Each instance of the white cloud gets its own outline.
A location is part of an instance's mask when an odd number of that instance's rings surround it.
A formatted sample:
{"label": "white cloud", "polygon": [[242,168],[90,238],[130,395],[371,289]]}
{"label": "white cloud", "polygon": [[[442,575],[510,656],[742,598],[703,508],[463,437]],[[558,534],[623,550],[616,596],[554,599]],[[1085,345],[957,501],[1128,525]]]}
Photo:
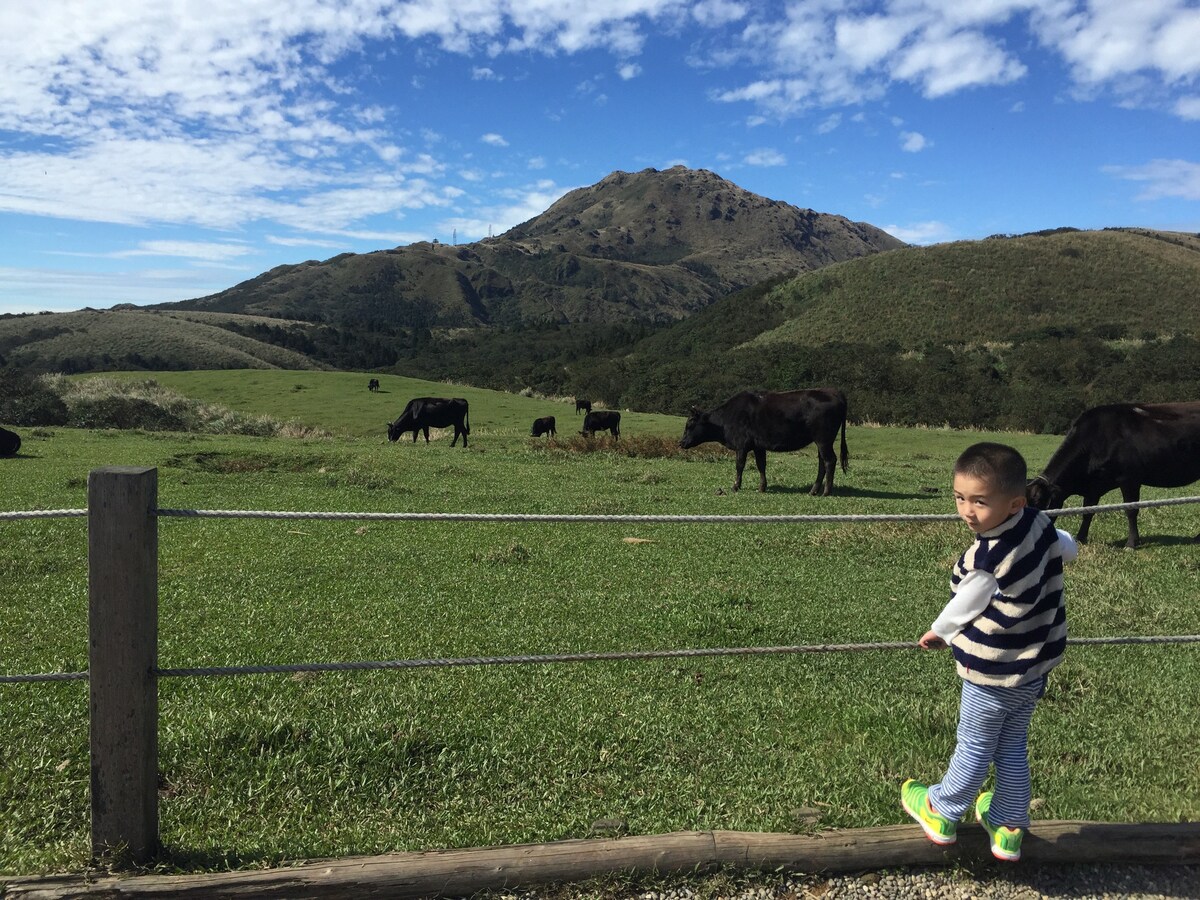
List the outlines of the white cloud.
{"label": "white cloud", "polygon": [[447,219],[438,224],[441,230],[447,233],[456,228],[460,239],[481,239],[490,235],[497,235],[542,213],[573,188],[562,188],[549,180],[541,180],[533,184],[502,191],[498,194],[500,202],[475,209],[470,217],[456,217]]}
{"label": "white cloud", "polygon": [[1141,201],[1175,197],[1187,200],[1200,201],[1200,163],[1176,159],[1157,159],[1140,166],[1108,166],[1103,171],[1123,179],[1142,183],[1146,186],[1138,196]]}
{"label": "white cloud", "polygon": [[480,137],[481,141],[492,146],[499,147],[505,147],[509,146],[508,141],[503,138],[500,134],[494,133],[486,133]]}
{"label": "white cloud", "polygon": [[472,79],[476,80],[502,81],[502,77],[498,75],[490,67],[472,67]]}
{"label": "white cloud", "polygon": [[902,131],[900,134],[901,144],[901,148],[906,152],[915,153],[932,146],[932,142],[917,132]]}
{"label": "white cloud", "polygon": [[939,221],[935,220],[915,223],[905,226],[895,224],[883,226],[883,230],[906,243],[923,245],[944,242],[952,239],[952,232],[947,225]]}
{"label": "white cloud", "polygon": [[1029,36],[1065,60],[1080,90],[1107,91],[1126,106],[1153,103],[1188,118],[1192,107],[1179,98],[1200,80],[1200,12],[1193,0],[880,0],[871,4],[826,0],[786,3],[783,14],[750,8],[747,23],[726,46],[708,50],[704,63],[714,67],[748,66],[758,75],[744,85],[713,91],[713,98],[725,102],[749,102],[776,116],[795,116],[809,109],[858,104],[882,97],[896,83],[907,83],[930,99],[980,87],[1010,84],[1028,76],[1028,67],[1017,53],[1031,53]]}
{"label": "white cloud", "polygon": [[703,26],[713,28],[723,26],[742,19],[746,16],[750,8],[747,4],[730,0],[701,0],[692,6],[691,13],[693,18]]}
{"label": "white cloud", "polygon": [[245,244],[218,243],[194,241],[151,240],[139,243],[136,249],[116,252],[110,255],[114,258],[125,258],[141,256],[162,256],[195,259],[211,262],[218,262],[243,256],[254,252],[253,248]]}
{"label": "white cloud", "polygon": [[624,63],[617,68],[618,76],[624,80],[630,80],[640,75],[642,71],[642,67],[635,63]]}
{"label": "white cloud", "polygon": [[743,161],[748,165],[762,167],[772,167],[783,166],[787,164],[786,158],[783,154],[776,150],[768,148],[760,148],[746,155]]}
{"label": "white cloud", "polygon": [[1176,103],[1174,109],[1175,114],[1184,119],[1189,120],[1200,120],[1200,94],[1180,98]]}
{"label": "white cloud", "polygon": [[825,118],[822,122],[818,124],[816,130],[818,134],[827,134],[835,130],[840,126],[842,119],[842,113],[834,113]]}
{"label": "white cloud", "polygon": [[544,169],[546,166],[546,161],[544,157],[538,156],[530,158],[527,163],[528,169],[537,170]]}

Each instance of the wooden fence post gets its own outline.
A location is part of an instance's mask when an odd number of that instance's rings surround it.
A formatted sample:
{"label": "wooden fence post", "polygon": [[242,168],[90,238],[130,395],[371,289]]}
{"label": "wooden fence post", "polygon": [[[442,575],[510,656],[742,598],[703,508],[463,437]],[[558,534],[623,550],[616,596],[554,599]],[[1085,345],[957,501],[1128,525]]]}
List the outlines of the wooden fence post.
{"label": "wooden fence post", "polygon": [[89,640],[91,790],[91,841],[95,856],[128,855],[131,861],[141,862],[152,856],[158,848],[157,766],[157,556],[157,469],[117,466],[92,470],[88,480]]}

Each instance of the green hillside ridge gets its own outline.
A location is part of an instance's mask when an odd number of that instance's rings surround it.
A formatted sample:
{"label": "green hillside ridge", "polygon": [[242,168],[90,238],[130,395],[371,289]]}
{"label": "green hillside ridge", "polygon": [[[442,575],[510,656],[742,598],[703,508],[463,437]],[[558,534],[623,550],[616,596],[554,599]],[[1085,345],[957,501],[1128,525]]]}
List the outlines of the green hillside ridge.
{"label": "green hillside ridge", "polygon": [[[50,360],[55,370],[69,372],[122,368],[175,369],[254,368],[304,369],[325,368],[323,364],[304,354],[230,332],[229,326],[264,321],[255,317],[213,316],[191,312],[181,313],[159,312],[135,309],[93,310],[0,318],[0,357],[15,367],[45,370]],[[270,322],[276,326],[289,324],[276,319]]]}
{"label": "green hillside ridge", "polygon": [[1115,336],[1146,337],[1200,333],[1200,240],[1194,236],[1119,230],[1108,230],[991,239],[903,249],[802,275],[778,289],[776,298],[786,321],[754,338],[751,343],[895,342],[907,348],[919,347],[931,340],[958,343],[1005,341],[1043,329],[1066,328]]}

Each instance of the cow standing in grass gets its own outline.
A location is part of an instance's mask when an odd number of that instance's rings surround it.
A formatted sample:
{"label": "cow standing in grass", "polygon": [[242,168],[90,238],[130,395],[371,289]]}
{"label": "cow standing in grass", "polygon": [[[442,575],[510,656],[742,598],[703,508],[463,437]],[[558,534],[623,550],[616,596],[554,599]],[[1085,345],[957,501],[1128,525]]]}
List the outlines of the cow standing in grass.
{"label": "cow standing in grass", "polygon": [[556,436],[556,421],[554,416],[548,416],[535,419],[531,428],[531,436],[536,438],[544,435],[548,435],[552,437]]}
{"label": "cow standing in grass", "polygon": [[15,456],[19,451],[21,444],[21,439],[18,434],[4,428],[0,427],[0,457],[7,456]]}
{"label": "cow standing in grass", "polygon": [[461,398],[441,398],[423,397],[410,400],[400,417],[388,425],[388,441],[397,441],[402,434],[411,431],[416,443],[418,431],[422,431],[428,445],[430,427],[443,428],[453,426],[454,434],[451,445],[453,447],[461,434],[464,448],[467,448],[467,437],[470,432],[468,417],[468,402]]}
{"label": "cow standing in grass", "polygon": [[592,412],[592,404],[590,400],[586,399],[579,399],[577,398],[575,402],[575,409],[577,416],[581,410],[586,414]]}
{"label": "cow standing in grass", "polygon": [[760,491],[766,491],[766,451],[795,451],[815,442],[818,449],[818,475],[810,491],[812,495],[831,495],[837,459],[833,445],[840,427],[841,433],[840,457],[843,473],[847,470],[848,456],[845,435],[847,403],[844,393],[834,388],[770,393],[740,392],[709,413],[695,407],[686,423],[680,447],[687,449],[709,441],[717,442],[736,452],[736,476],[732,491],[740,490],[747,455],[752,452],[760,475]]}
{"label": "cow standing in grass", "polygon": [[369,381],[368,386],[369,391],[374,392],[378,392],[380,389],[380,384],[379,379],[375,378],[371,378]]}
{"label": "cow standing in grass", "polygon": [[620,436],[620,412],[611,410],[601,410],[594,412],[589,412],[585,415],[581,434],[587,437],[593,437],[596,431],[609,430],[614,440],[618,440]]}
{"label": "cow standing in grass", "polygon": [[[1084,506],[1097,505],[1102,495],[1118,487],[1126,504],[1139,501],[1141,485],[1160,487],[1182,487],[1200,479],[1200,401],[1156,404],[1115,404],[1095,407],[1084,412],[1073,421],[1061,445],[1052,455],[1043,472],[1029,483],[1026,493],[1029,504],[1040,509],[1059,509],[1067,497],[1081,494]],[[1138,545],[1137,509],[1126,510],[1129,528],[1125,547],[1132,549]],[[1093,515],[1083,515],[1076,540],[1086,542]]]}

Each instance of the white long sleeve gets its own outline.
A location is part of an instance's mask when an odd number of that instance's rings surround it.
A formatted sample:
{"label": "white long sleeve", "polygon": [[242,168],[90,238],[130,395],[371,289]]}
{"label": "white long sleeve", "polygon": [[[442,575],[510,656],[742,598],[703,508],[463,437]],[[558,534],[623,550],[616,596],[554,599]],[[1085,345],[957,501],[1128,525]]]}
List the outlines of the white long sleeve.
{"label": "white long sleeve", "polygon": [[1065,563],[1072,562],[1077,558],[1079,550],[1078,545],[1072,535],[1065,531],[1057,528],[1056,530],[1061,547],[1062,561]]}
{"label": "white long sleeve", "polygon": [[948,644],[971,622],[984,611],[997,591],[998,583],[993,574],[980,570],[971,570],[961,581],[954,595],[933,623],[931,629]]}

